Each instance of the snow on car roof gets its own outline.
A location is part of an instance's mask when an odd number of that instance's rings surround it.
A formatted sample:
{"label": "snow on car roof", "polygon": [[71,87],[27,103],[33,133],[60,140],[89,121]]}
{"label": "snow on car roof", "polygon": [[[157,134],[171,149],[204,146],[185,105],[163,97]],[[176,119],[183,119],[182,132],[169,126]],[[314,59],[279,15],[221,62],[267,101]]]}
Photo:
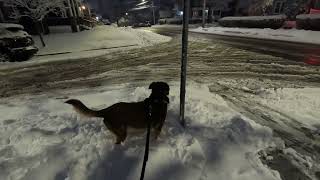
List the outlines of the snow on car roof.
{"label": "snow on car roof", "polygon": [[22,25],[10,23],[0,23],[0,29],[4,29],[2,28],[7,29],[11,29],[11,28],[23,30],[24,28]]}
{"label": "snow on car roof", "polygon": [[[23,26],[22,26],[18,24],[1,23],[0,24],[0,39],[7,38],[14,38],[19,37],[23,38],[24,37],[28,37],[30,36],[27,32],[23,31]],[[13,30],[15,31],[12,31]]]}

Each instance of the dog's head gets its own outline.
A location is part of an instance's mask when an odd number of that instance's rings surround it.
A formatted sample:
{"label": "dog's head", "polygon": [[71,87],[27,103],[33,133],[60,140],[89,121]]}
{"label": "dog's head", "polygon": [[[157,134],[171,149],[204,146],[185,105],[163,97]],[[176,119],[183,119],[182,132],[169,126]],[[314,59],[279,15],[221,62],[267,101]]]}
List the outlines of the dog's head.
{"label": "dog's head", "polygon": [[149,87],[149,89],[152,89],[152,93],[154,94],[158,94],[169,95],[169,93],[170,89],[168,84],[164,82],[152,82]]}

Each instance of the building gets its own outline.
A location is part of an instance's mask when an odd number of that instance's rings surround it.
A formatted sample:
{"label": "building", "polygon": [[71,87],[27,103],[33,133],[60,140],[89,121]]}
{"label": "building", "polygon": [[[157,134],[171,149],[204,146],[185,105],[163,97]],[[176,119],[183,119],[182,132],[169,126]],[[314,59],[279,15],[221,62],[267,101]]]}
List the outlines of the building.
{"label": "building", "polygon": [[[208,22],[227,16],[254,16],[271,15],[286,14],[290,18],[294,18],[298,14],[309,13],[310,9],[320,9],[320,0],[259,0],[206,0],[205,16]],[[203,0],[191,0],[191,16],[193,19],[202,18],[203,10]]]}

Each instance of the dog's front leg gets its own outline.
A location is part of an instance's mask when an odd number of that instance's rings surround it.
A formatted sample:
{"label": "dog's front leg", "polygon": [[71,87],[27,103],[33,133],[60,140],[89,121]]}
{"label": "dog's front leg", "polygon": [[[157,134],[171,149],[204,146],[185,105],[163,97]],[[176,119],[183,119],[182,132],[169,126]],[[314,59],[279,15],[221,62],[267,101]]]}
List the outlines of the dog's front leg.
{"label": "dog's front leg", "polygon": [[164,124],[164,120],[160,120],[160,122],[156,123],[154,127],[153,126],[154,132],[154,139],[157,140],[161,132],[163,124]]}

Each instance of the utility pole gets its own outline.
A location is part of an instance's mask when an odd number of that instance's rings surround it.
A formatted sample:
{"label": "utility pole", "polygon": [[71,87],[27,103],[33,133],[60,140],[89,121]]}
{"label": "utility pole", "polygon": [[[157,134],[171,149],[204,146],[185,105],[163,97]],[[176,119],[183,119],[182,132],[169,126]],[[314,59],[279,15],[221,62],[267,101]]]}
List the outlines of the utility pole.
{"label": "utility pole", "polygon": [[72,6],[72,0],[67,0],[69,13],[70,23],[72,32],[77,32],[78,30],[76,20],[74,16],[74,14]]}
{"label": "utility pole", "polygon": [[157,24],[156,23],[155,12],[154,0],[152,0],[152,6],[153,20],[153,25]]}
{"label": "utility pole", "polygon": [[0,22],[4,22],[4,16],[2,12],[1,5],[0,7]]}
{"label": "utility pole", "polygon": [[3,5],[4,7],[4,2],[2,1],[0,1],[0,22],[4,22],[5,20],[4,15],[2,11]]}
{"label": "utility pole", "polygon": [[184,0],[183,17],[183,21],[182,40],[182,49],[181,68],[181,74],[180,93],[180,114],[179,116],[180,122],[183,127],[185,127],[185,121],[184,117],[185,111],[185,104],[186,84],[186,77],[188,53],[188,32],[189,18],[190,0]]}
{"label": "utility pole", "polygon": [[206,0],[203,0],[203,4],[202,17],[202,27],[205,28],[206,18]]}

